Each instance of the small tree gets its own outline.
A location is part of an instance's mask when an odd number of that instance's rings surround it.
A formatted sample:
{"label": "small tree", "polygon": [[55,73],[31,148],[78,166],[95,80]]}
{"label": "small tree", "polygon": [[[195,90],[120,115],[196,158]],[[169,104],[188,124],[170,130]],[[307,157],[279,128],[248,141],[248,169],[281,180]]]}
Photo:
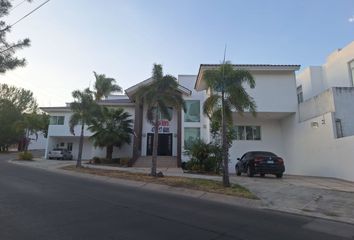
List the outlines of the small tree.
{"label": "small tree", "polygon": [[223,184],[226,188],[230,186],[228,165],[229,161],[229,149],[230,145],[228,142],[228,129],[227,125],[231,123],[232,125],[232,112],[236,111],[242,114],[246,109],[255,114],[256,110],[256,104],[251,96],[246,91],[243,84],[248,84],[251,88],[255,88],[255,82],[251,73],[245,70],[235,69],[230,62],[226,62],[216,69],[206,70],[203,75],[207,86],[211,91],[213,93],[208,97],[204,103],[203,108],[204,113],[207,114],[210,119],[219,119],[221,123],[220,129],[222,138],[223,162]]}
{"label": "small tree", "polygon": [[69,123],[70,131],[74,136],[75,134],[74,129],[76,125],[81,125],[81,130],[79,142],[79,148],[77,162],[76,167],[81,167],[82,154],[84,137],[84,130],[85,126],[91,123],[93,116],[97,115],[99,111],[99,107],[94,100],[92,92],[88,88],[83,91],[76,90],[71,93],[75,101],[70,104],[70,107],[73,112],[70,119]]}
{"label": "small tree", "polygon": [[106,107],[103,107],[100,114],[93,118],[91,125],[87,128],[94,134],[90,137],[93,141],[95,146],[106,147],[106,159],[112,161],[113,147],[121,148],[125,144],[131,144],[131,136],[133,133],[132,125],[133,121],[130,114],[124,111],[124,109],[110,109]]}

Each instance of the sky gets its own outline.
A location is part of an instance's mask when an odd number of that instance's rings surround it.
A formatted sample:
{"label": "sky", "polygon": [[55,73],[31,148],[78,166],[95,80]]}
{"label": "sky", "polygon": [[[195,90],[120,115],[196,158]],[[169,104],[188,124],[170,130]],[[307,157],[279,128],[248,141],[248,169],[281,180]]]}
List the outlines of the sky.
{"label": "sky", "polygon": [[[16,41],[27,37],[31,39],[31,47],[18,51],[17,56],[26,58],[28,66],[0,75],[0,83],[5,83],[32,90],[40,106],[62,106],[72,100],[71,91],[78,89],[83,89],[93,84],[94,80],[93,71],[115,78],[118,84],[125,89],[150,77],[153,63],[163,64],[164,73],[173,75],[186,74],[196,75],[200,64],[209,64],[220,63],[223,58],[225,43],[227,46],[226,59],[236,64],[300,64],[303,68],[310,65],[320,65],[324,63],[327,56],[337,48],[342,48],[354,40],[354,0],[241,0],[174,0],[106,0],[102,1],[92,0],[50,0],[47,4],[14,26],[8,36],[9,40]],[[14,22],[45,1],[35,0],[30,3],[14,0],[11,3],[16,7],[5,20],[9,23]]]}

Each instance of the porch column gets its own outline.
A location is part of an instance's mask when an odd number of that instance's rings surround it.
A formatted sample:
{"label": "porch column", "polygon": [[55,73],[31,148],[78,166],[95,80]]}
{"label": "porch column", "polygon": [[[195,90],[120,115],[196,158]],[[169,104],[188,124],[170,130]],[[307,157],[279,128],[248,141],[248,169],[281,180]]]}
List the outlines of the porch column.
{"label": "porch column", "polygon": [[129,162],[128,166],[131,167],[132,167],[135,162],[141,155],[141,141],[142,131],[143,113],[143,109],[142,105],[136,103],[135,108],[134,130],[133,147],[133,156],[131,161]]}
{"label": "porch column", "polygon": [[177,110],[177,167],[181,167],[181,162],[182,164],[181,158],[182,138],[182,128],[182,115],[181,108],[180,108],[178,109]]}

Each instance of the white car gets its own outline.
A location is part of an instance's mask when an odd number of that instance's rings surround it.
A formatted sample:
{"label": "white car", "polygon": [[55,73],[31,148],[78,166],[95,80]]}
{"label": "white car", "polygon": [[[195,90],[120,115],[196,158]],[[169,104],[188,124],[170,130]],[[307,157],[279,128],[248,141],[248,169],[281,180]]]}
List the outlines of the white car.
{"label": "white car", "polygon": [[73,156],[69,150],[65,149],[56,148],[50,151],[49,151],[48,155],[48,159],[68,160],[72,160],[73,158]]}

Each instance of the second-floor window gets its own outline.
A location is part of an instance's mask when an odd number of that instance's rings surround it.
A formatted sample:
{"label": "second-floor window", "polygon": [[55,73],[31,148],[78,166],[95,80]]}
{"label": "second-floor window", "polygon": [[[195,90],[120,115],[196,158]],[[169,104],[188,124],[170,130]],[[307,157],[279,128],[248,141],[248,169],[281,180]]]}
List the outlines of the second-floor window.
{"label": "second-floor window", "polygon": [[185,101],[186,105],[186,111],[184,115],[184,121],[187,122],[200,122],[200,101],[198,100],[187,100]]}
{"label": "second-floor window", "polygon": [[349,67],[352,83],[353,87],[354,85],[354,61],[353,59],[350,63],[349,61]]}
{"label": "second-floor window", "polygon": [[297,87],[297,99],[299,104],[303,102],[303,96],[302,85],[301,85]]}
{"label": "second-floor window", "polygon": [[64,116],[51,116],[50,119],[50,125],[64,125]]}

